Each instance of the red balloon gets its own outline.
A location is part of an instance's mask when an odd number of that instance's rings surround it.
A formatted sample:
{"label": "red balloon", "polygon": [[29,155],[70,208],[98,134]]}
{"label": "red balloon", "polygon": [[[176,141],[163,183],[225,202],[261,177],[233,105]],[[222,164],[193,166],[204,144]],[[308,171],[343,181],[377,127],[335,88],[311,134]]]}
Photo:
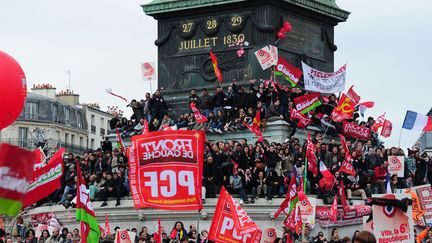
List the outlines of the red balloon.
{"label": "red balloon", "polygon": [[10,56],[4,52],[0,51],[0,86],[1,84],[0,93],[0,130],[6,127],[15,121],[20,114],[24,105],[26,97],[27,91],[26,82],[26,78],[24,73],[20,65]]}
{"label": "red balloon", "polygon": [[285,33],[288,32],[290,32],[292,28],[292,27],[288,21],[284,21],[283,26],[282,28]]}
{"label": "red balloon", "polygon": [[299,201],[303,201],[306,197],[305,193],[303,191],[299,191],[298,194],[298,199]]}
{"label": "red balloon", "polygon": [[286,37],[286,35],[281,31],[280,30],[277,34],[278,39],[285,39]]}

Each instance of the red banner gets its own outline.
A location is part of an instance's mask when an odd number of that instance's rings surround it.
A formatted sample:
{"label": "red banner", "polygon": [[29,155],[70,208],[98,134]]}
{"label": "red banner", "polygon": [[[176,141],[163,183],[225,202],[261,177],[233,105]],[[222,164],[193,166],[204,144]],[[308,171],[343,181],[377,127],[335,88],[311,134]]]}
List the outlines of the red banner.
{"label": "red banner", "polygon": [[62,156],[66,149],[62,148],[55,153],[48,163],[48,164],[42,167],[35,170],[32,177],[24,202],[24,207],[28,206],[48,196],[56,190],[61,187],[61,180],[63,169]]}
{"label": "red banner", "polygon": [[321,103],[319,99],[320,95],[319,93],[309,93],[311,94],[306,94],[302,96],[297,97],[293,99],[296,109],[302,114],[304,114],[312,110],[321,105]]}
{"label": "red banner", "polygon": [[303,115],[299,113],[296,109],[292,109],[290,113],[290,118],[294,120],[298,120],[297,127],[301,129],[306,128],[312,121],[311,119],[307,118]]}
{"label": "red banner", "polygon": [[383,125],[381,132],[381,136],[385,137],[386,138],[390,137],[390,136],[392,132],[392,122],[386,119]]}
{"label": "red banner", "polygon": [[346,95],[342,94],[337,107],[334,109],[331,115],[332,116],[332,120],[336,122],[342,122],[342,121],[347,119],[351,119],[355,110],[356,103],[350,98]]}
{"label": "red banner", "polygon": [[[209,234],[209,239],[221,243],[259,243],[263,232],[257,226],[237,203],[232,198],[226,191],[225,188],[222,188],[215,210]],[[240,234],[238,229],[243,227],[247,229],[244,234]],[[235,212],[232,212],[234,208]]]}
{"label": "red banner", "polygon": [[343,172],[350,175],[355,176],[356,174],[355,170],[352,164],[345,159],[342,163],[342,164],[339,170],[341,172]]}
{"label": "red banner", "polygon": [[201,131],[182,131],[172,131],[154,132],[147,134],[132,137],[132,143],[129,154],[129,164],[130,172],[129,176],[131,192],[134,202],[135,208],[141,208],[148,207],[167,210],[197,210],[202,209],[202,198],[201,194],[202,180],[202,172],[204,156],[204,146],[205,134]]}
{"label": "red banner", "polygon": [[207,122],[207,118],[203,115],[201,114],[199,110],[196,106],[194,102],[191,102],[190,105],[190,107],[194,115],[195,119],[199,124]]}
{"label": "red banner", "polygon": [[315,146],[312,142],[311,135],[310,137],[310,132],[308,132],[307,140],[306,159],[307,157],[308,166],[308,170],[314,174],[318,175],[317,161],[316,154],[316,150]]}
{"label": "red banner", "polygon": [[365,139],[365,140],[369,139],[370,135],[370,130],[369,128],[360,126],[354,123],[343,122],[343,133],[348,137],[356,138],[361,139]]}
{"label": "red banner", "polygon": [[36,156],[35,152],[4,143],[0,143],[0,214],[16,215],[21,210],[27,189],[32,176],[34,163]]}
{"label": "red banner", "polygon": [[283,57],[279,56],[277,64],[275,68],[275,75],[282,76],[290,83],[292,87],[295,87],[299,81],[302,75],[302,71],[296,67],[287,62]]}
{"label": "red banner", "polygon": [[[364,216],[370,215],[372,211],[371,206],[365,205],[356,205],[352,206],[349,206],[345,212],[342,208],[338,208],[338,210],[337,217],[338,221],[345,220],[356,219],[356,218],[360,219]],[[331,206],[316,206],[316,219],[320,220],[325,221],[329,220],[329,216],[331,208]]]}

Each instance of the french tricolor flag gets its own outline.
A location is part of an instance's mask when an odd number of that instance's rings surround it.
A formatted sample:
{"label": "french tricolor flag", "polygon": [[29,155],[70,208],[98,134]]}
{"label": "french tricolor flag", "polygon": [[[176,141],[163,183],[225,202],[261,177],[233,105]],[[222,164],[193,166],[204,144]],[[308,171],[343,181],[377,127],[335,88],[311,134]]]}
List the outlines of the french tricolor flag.
{"label": "french tricolor flag", "polygon": [[427,116],[419,114],[415,112],[411,111],[408,110],[405,117],[404,122],[402,127],[409,130],[424,131],[432,131],[432,117]]}

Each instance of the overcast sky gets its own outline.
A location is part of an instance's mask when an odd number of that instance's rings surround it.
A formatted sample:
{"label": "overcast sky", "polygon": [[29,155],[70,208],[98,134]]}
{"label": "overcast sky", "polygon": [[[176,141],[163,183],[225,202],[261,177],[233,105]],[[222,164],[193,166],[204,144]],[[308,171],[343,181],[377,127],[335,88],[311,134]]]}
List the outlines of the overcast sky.
{"label": "overcast sky", "polygon": [[[0,49],[15,57],[22,66],[26,74],[29,86],[40,83],[50,83],[59,89],[68,88],[68,77],[67,70],[71,70],[71,88],[80,95],[81,102],[99,102],[104,111],[108,105],[118,105],[123,110],[127,109],[121,100],[114,99],[104,91],[108,88],[128,98],[140,98],[150,89],[149,84],[141,81],[140,62],[157,60],[157,49],[153,43],[157,35],[156,21],[144,14],[140,5],[150,1],[126,0],[37,0],[0,0]],[[405,112],[409,109],[425,114],[431,108],[430,95],[432,88],[432,81],[428,72],[432,69],[430,59],[432,55],[432,0],[384,0],[380,1],[366,0],[338,0],[339,6],[351,12],[348,22],[338,24],[335,29],[335,41],[338,47],[335,60],[336,67],[348,62],[348,85],[355,84],[355,88],[364,100],[376,101],[376,107],[365,115],[376,116],[387,111],[387,118],[393,122],[393,134],[386,142],[387,146],[397,145]],[[411,147],[419,137],[419,132],[403,130],[401,148]]]}

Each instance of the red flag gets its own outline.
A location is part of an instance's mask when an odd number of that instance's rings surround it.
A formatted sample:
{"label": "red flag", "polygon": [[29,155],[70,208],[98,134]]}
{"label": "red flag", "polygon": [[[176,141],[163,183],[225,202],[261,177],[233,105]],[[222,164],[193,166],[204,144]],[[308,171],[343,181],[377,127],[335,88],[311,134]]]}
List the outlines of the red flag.
{"label": "red flag", "polygon": [[356,172],[353,166],[350,162],[345,159],[342,163],[342,164],[339,170],[341,172],[343,172],[350,175],[355,176],[356,174]]}
{"label": "red flag", "polygon": [[125,151],[125,147],[123,143],[123,140],[121,136],[120,132],[118,128],[116,128],[116,137],[117,147],[123,154]]}
{"label": "red flag", "polygon": [[231,163],[232,162],[234,166],[233,171],[237,170],[239,166],[235,161],[231,159]]}
{"label": "red flag", "polygon": [[350,99],[354,101],[355,105],[357,105],[358,104],[360,100],[360,96],[353,90],[353,86],[355,85],[352,85],[347,92],[347,95]]}
{"label": "red flag", "polygon": [[327,168],[323,162],[324,161],[320,161],[320,171],[323,176],[327,178],[334,178],[334,176]]}
{"label": "red flag", "polygon": [[297,189],[296,182],[296,178],[295,176],[291,176],[291,178],[290,183],[288,187],[288,191],[284,200],[281,204],[277,211],[275,212],[274,216],[275,220],[279,215],[282,211],[283,212],[287,215],[288,215],[292,212],[294,207],[298,200],[295,200],[297,196]]}
{"label": "red flag", "polygon": [[374,106],[374,102],[372,101],[367,101],[365,102],[359,103],[358,106],[359,111],[362,116],[363,117],[364,117],[365,111],[369,108],[373,108]]}
{"label": "red flag", "polygon": [[337,107],[334,109],[331,115],[333,121],[338,122],[342,122],[342,121],[347,119],[351,119],[355,110],[356,102],[348,96],[344,94],[342,94]]}
{"label": "red flag", "polygon": [[105,222],[105,226],[104,231],[105,235],[107,235],[111,234],[110,228],[108,215],[106,214]]}
{"label": "red flag", "polygon": [[379,128],[383,126],[386,119],[385,118],[386,113],[384,113],[384,114],[378,117],[374,123],[371,128],[375,133],[377,133]]}
{"label": "red flag", "polygon": [[90,202],[89,192],[86,187],[84,179],[82,176],[80,165],[77,160],[76,166],[77,174],[76,213],[76,220],[80,221],[81,231],[81,243],[87,243],[98,242],[101,234],[101,232],[98,224],[96,218],[91,201]]}
{"label": "red flag", "polygon": [[160,218],[158,218],[158,220],[155,233],[154,232],[153,237],[155,241],[155,243],[162,243],[162,229],[160,221]]}
{"label": "red flag", "polygon": [[215,75],[220,85],[221,83],[222,85],[222,81],[223,81],[221,72],[218,66],[218,63],[217,58],[213,52],[211,51],[210,50],[210,55],[212,62],[213,67]]}
{"label": "red flag", "polygon": [[32,177],[33,167],[36,156],[34,152],[4,143],[0,143],[0,214],[15,215],[19,213],[22,207],[28,185]]}
{"label": "red flag", "polygon": [[345,121],[344,120],[342,124],[343,130],[343,134],[347,136],[347,137],[351,137],[361,139],[368,140],[370,136],[370,130],[368,127],[360,126],[355,123],[349,123]]}
{"label": "red flag", "polygon": [[194,115],[195,119],[197,122],[197,123],[201,124],[207,122],[207,118],[203,115],[202,115],[194,102],[191,102],[190,105],[190,107]]}
{"label": "red flag", "polygon": [[147,119],[144,120],[144,125],[142,131],[142,135],[149,133],[149,125]]}
{"label": "red flag", "polygon": [[34,166],[34,170],[41,167],[45,164],[46,156],[44,152],[40,146],[33,151],[35,153],[36,157]]}
{"label": "red flag", "polygon": [[386,119],[383,125],[383,127],[381,131],[381,136],[382,136],[386,138],[390,137],[392,132],[392,123],[391,121]]}
{"label": "red flag", "polygon": [[306,155],[306,156],[308,163],[308,169],[311,173],[316,174],[318,174],[317,164],[316,151],[315,146],[312,142],[310,134],[310,132],[308,132]]}
{"label": "red flag", "polygon": [[339,134],[341,142],[342,147],[344,148],[345,154],[345,160],[351,161],[352,160],[352,156],[350,155],[350,151],[347,145],[345,137],[343,135]]}
{"label": "red flag", "polygon": [[297,127],[301,129],[304,128],[306,128],[312,121],[311,119],[307,118],[295,109],[292,109],[290,115],[291,119],[296,120],[298,120]]}
{"label": "red flag", "polygon": [[345,191],[345,187],[343,181],[343,180],[340,181],[339,190],[338,188],[339,195],[341,198],[341,203],[344,211],[345,211],[350,208],[349,207],[347,203]]}
{"label": "red flag", "polygon": [[258,141],[261,142],[263,141],[262,132],[260,129],[261,124],[261,120],[260,115],[261,117],[261,112],[258,110],[257,109],[256,114],[251,125],[248,124],[244,122],[243,123],[246,127],[258,137]]}
{"label": "red flag", "polygon": [[291,231],[291,232],[295,230],[295,216],[296,212],[295,210],[291,210],[293,211],[288,215],[286,217],[283,223],[284,223],[285,227]]}
{"label": "red flag", "polygon": [[321,105],[321,101],[320,100],[319,101],[320,93],[310,93],[295,98],[293,99],[295,106],[296,110],[297,110],[302,114],[304,114],[312,110]]}
{"label": "red flag", "polygon": [[[226,188],[222,187],[218,201],[215,210],[209,233],[209,239],[216,242],[227,243],[257,243],[261,240],[262,233],[256,224],[249,217],[240,206],[239,204],[235,202],[225,189]],[[246,231],[242,234],[239,228],[245,228]]]}
{"label": "red flag", "polygon": [[332,203],[330,211],[328,215],[329,219],[336,223],[337,221],[337,195],[335,195],[334,198],[333,203]]}
{"label": "red flag", "polygon": [[25,198],[24,203],[24,208],[33,204],[33,203],[37,202],[46,197],[61,187],[61,179],[63,172],[63,154],[66,149],[62,148],[55,153],[47,164],[42,167],[35,169],[32,176]]}
{"label": "red flag", "polygon": [[303,224],[302,220],[301,211],[299,206],[297,206],[297,208],[295,216],[295,221],[294,219],[295,225],[295,230],[296,234],[300,234],[302,230],[302,224]]}

